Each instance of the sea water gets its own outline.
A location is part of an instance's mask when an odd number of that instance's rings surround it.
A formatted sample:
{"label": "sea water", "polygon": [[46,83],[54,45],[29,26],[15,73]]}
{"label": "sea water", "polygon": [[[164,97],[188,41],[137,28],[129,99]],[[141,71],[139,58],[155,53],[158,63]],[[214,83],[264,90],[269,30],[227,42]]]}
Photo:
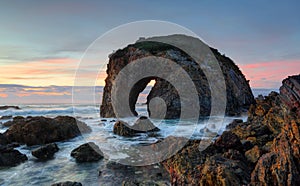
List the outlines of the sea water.
{"label": "sea water", "polygon": [[[204,122],[195,126],[194,123],[188,123],[180,124],[178,120],[165,120],[159,121],[153,120],[151,121],[161,129],[156,136],[150,136],[143,134],[130,138],[121,137],[113,134],[113,128],[116,118],[108,118],[104,120],[99,115],[99,105],[84,105],[58,104],[52,105],[41,104],[39,105],[34,104],[30,105],[19,105],[20,110],[9,109],[0,111],[0,116],[25,116],[42,116],[46,117],[67,116],[75,117],[79,120],[84,122],[92,128],[92,132],[66,141],[57,143],[60,149],[55,155],[54,159],[47,161],[40,161],[31,155],[31,150],[38,146],[29,147],[23,146],[17,148],[20,152],[26,154],[29,160],[15,167],[0,169],[0,185],[50,185],[57,182],[66,181],[75,181],[83,183],[83,185],[118,185],[123,178],[117,179],[121,176],[126,177],[126,170],[120,176],[120,172],[109,171],[104,175],[99,178],[98,173],[99,169],[105,169],[108,160],[104,160],[94,163],[84,163],[78,164],[70,155],[71,151],[75,148],[84,143],[92,141],[96,143],[105,153],[106,159],[115,160],[128,157],[128,154],[120,153],[119,148],[130,147],[131,145],[148,144],[152,144],[169,136],[188,137],[199,140],[202,136],[201,129],[206,126]],[[139,98],[139,102],[136,106],[137,112],[141,115],[147,115],[147,109],[144,103],[145,98]],[[221,133],[225,130],[227,124],[238,117],[225,117],[222,126],[218,132]],[[266,95],[272,90],[266,89],[262,90],[253,90],[255,97],[259,94]],[[129,123],[133,123],[137,118],[124,118]],[[6,132],[7,128],[0,125],[0,133]],[[239,117],[245,121],[248,118],[245,116]],[[0,122],[4,123],[9,120],[1,120]]]}

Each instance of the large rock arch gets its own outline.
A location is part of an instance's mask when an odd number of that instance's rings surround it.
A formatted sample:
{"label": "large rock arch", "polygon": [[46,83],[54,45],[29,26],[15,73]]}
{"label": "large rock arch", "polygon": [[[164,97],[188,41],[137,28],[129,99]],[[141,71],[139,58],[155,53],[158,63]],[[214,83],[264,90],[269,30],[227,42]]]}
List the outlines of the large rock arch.
{"label": "large rock arch", "polygon": [[[105,80],[105,86],[103,92],[102,104],[100,110],[101,117],[115,117],[111,99],[112,97],[111,93],[113,85],[119,72],[127,65],[133,62],[137,59],[143,58],[149,56],[155,56],[170,59],[178,64],[188,73],[196,87],[198,93],[200,104],[200,116],[207,116],[210,114],[211,104],[211,98],[209,85],[205,75],[197,63],[183,51],[173,46],[146,40],[137,42],[117,51],[110,55],[109,62],[107,66],[107,76]],[[216,49],[211,48],[211,50],[217,59],[222,70],[226,85],[226,93],[227,97],[226,114],[229,115],[239,115],[242,111],[247,109],[254,102],[254,98],[250,88],[249,83],[239,69],[230,58],[220,54]],[[172,85],[165,80],[155,77],[147,77],[137,82],[132,88],[130,92],[129,101],[131,112],[136,116],[135,105],[140,93],[144,90],[148,83],[152,80],[156,81],[147,98],[148,110],[151,117],[151,113],[149,110],[149,103],[152,98],[159,97],[165,101],[167,108],[165,118],[168,119],[180,118],[180,98],[176,90]]]}

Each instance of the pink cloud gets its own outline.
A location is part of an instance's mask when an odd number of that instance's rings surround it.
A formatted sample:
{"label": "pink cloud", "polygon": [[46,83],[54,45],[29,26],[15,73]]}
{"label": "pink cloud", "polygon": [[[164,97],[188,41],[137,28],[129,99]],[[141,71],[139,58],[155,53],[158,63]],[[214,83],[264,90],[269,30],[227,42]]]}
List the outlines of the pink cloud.
{"label": "pink cloud", "polygon": [[240,65],[242,71],[246,76],[246,78],[250,80],[250,83],[251,87],[256,88],[277,88],[281,85],[281,81],[289,75],[298,74],[300,73],[300,60],[282,60],[280,61],[273,61],[256,63],[252,64]]}

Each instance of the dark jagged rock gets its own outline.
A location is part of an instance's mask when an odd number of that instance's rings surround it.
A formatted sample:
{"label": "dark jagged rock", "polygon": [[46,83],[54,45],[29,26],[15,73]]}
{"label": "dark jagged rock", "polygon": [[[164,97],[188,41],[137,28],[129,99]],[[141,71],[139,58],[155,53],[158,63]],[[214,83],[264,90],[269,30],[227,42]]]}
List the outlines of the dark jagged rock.
{"label": "dark jagged rock", "polygon": [[20,110],[20,107],[16,106],[0,106],[0,110],[14,109],[19,110]]}
{"label": "dark jagged rock", "polygon": [[8,121],[3,124],[3,126],[8,127],[12,126],[14,124],[22,124],[25,119],[25,118],[21,116],[17,116],[15,117],[14,117],[12,121]]}
{"label": "dark jagged rock", "polygon": [[12,147],[4,146],[0,145],[0,167],[11,167],[19,165],[21,163],[26,162],[24,161],[28,160],[27,156],[21,153],[17,150],[13,149]]}
{"label": "dark jagged rock", "polygon": [[136,131],[130,128],[130,127],[126,122],[122,121],[117,121],[114,125],[113,129],[113,133],[118,135],[128,137],[136,135]]}
{"label": "dark jagged rock", "polygon": [[8,143],[8,141],[4,135],[0,133],[0,145],[7,145]]}
{"label": "dark jagged rock", "polygon": [[55,118],[35,117],[20,118],[16,120],[14,118],[13,124],[4,134],[8,141],[13,142],[17,142],[23,144],[29,145],[29,146],[33,145],[37,145],[44,144],[61,141],[73,138],[77,136],[81,135],[81,132],[89,132],[92,130],[86,124],[71,117],[67,116],[59,116]]}
{"label": "dark jagged rock", "polygon": [[169,184],[162,181],[155,181],[149,180],[145,180],[143,181],[124,181],[122,182],[122,186],[168,186]]}
{"label": "dark jagged rock", "polygon": [[122,121],[117,121],[114,126],[113,131],[113,133],[121,136],[125,136],[127,137],[134,136],[139,133],[150,133],[159,131],[160,129],[155,126],[149,119],[145,117],[142,117],[138,119],[133,126],[131,126],[127,123]]}
{"label": "dark jagged rock", "polygon": [[98,161],[103,158],[103,153],[95,143],[91,142],[84,144],[78,147],[71,152],[71,156],[75,158],[77,162],[91,162]]}
{"label": "dark jagged rock", "polygon": [[81,186],[83,185],[79,182],[67,181],[65,182],[61,182],[50,185],[52,186]]}
{"label": "dark jagged rock", "polygon": [[287,107],[291,110],[296,111],[299,116],[300,114],[300,73],[299,75],[291,76],[290,76],[282,82],[283,84],[280,89],[282,100]]}
{"label": "dark jagged rock", "polygon": [[[300,116],[296,108],[295,99],[292,95],[296,95],[295,86],[287,91],[283,91],[279,94],[275,92],[271,92],[268,96],[263,97],[261,96],[256,99],[256,103],[251,106],[248,112],[248,118],[247,122],[239,122],[235,121],[226,128],[230,131],[225,132],[211,145],[202,151],[198,150],[200,141],[194,140],[189,141],[185,147],[177,154],[163,162],[171,177],[172,185],[300,185],[300,124]],[[281,90],[286,89],[285,82],[292,81],[290,76],[288,80],[284,80]],[[292,79],[298,79],[300,76],[292,76]]]}
{"label": "dark jagged rock", "polygon": [[[197,63],[183,51],[173,46],[156,42],[144,40],[130,45],[123,49],[121,49],[110,55],[109,63],[107,67],[107,76],[103,94],[103,98],[100,113],[102,117],[116,117],[112,105],[112,87],[119,72],[127,65],[138,59],[152,55],[172,60],[183,68],[191,78],[198,92],[200,103],[200,116],[206,116],[210,114],[211,104],[211,97],[210,89],[207,78]],[[224,76],[226,87],[227,102],[226,115],[239,115],[244,110],[248,108],[255,101],[248,82],[242,73],[231,59],[222,55],[215,49],[211,48],[212,53],[213,53],[218,61]],[[166,114],[164,118],[169,119],[180,117],[181,107],[181,102],[177,90],[167,81],[157,77],[149,77],[140,80],[132,87],[129,98],[129,105],[132,113],[136,116],[135,106],[138,96],[152,79],[156,81],[147,98],[148,111],[151,117],[157,117],[152,115],[149,106],[150,100],[153,98],[158,97],[164,100],[166,104]],[[166,39],[175,39],[178,37],[184,37],[181,35],[173,35],[171,36],[159,37]],[[160,107],[155,108],[156,112],[162,111],[164,110]],[[176,78],[180,79],[179,74]]]}
{"label": "dark jagged rock", "polygon": [[32,153],[32,155],[39,159],[44,160],[52,159],[55,153],[59,151],[59,150],[58,146],[54,143],[49,144],[45,145],[33,150]]}
{"label": "dark jagged rock", "polygon": [[229,131],[226,131],[216,140],[214,145],[218,148],[225,149],[232,149],[241,150],[243,149],[242,144],[240,140],[237,135]]}
{"label": "dark jagged rock", "polygon": [[[241,149],[241,145],[238,140],[237,136],[230,132],[223,135],[225,136],[220,136],[214,144],[212,144],[202,151],[199,151],[200,140],[192,140],[187,143],[185,147],[181,150],[174,156],[170,158],[163,162],[169,173],[170,173],[172,185],[236,185],[245,184],[250,181],[250,172],[247,161],[243,154],[243,152],[235,149]],[[225,145],[227,139],[233,139],[234,142],[229,144],[230,145]],[[234,144],[239,144],[235,147]]]}
{"label": "dark jagged rock", "polygon": [[6,116],[4,116],[0,117],[1,120],[5,120],[10,119],[13,117],[10,115]]}
{"label": "dark jagged rock", "polygon": [[149,118],[142,116],[134,123],[134,124],[131,128],[137,131],[142,132],[157,132],[161,130],[155,126],[150,120]]}

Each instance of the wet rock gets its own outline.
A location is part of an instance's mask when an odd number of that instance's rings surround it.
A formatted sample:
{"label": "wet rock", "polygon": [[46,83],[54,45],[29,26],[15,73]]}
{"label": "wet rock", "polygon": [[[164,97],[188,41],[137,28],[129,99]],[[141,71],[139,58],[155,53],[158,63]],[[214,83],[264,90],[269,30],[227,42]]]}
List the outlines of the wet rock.
{"label": "wet rock", "polygon": [[59,150],[58,146],[54,143],[50,143],[52,144],[48,144],[33,150],[32,153],[32,155],[39,159],[44,160],[52,159],[55,153],[59,151]]}
{"label": "wet rock", "polygon": [[[111,100],[112,100],[111,94],[113,85],[119,72],[127,65],[132,63],[136,60],[152,55],[172,60],[186,71],[194,83],[199,96],[200,104],[200,116],[207,116],[210,114],[211,106],[211,94],[208,81],[203,71],[195,61],[195,60],[179,49],[173,46],[148,40],[144,40],[127,46],[126,48],[119,50],[109,56],[109,62],[107,70],[107,77],[105,81],[106,83],[104,88],[102,104],[100,110],[101,116],[107,118],[116,116],[113,109]],[[254,103],[254,99],[249,84],[245,77],[239,69],[230,58],[220,54],[216,49],[211,48],[211,51],[215,56],[218,61],[224,77],[226,86],[227,103],[226,114],[229,115],[238,115],[250,106],[250,104]],[[135,107],[138,96],[152,79],[156,81],[147,98],[147,103],[148,111],[151,117],[165,110],[158,106],[153,109],[157,113],[152,113],[149,106],[152,99],[158,97],[165,101],[166,109],[166,113],[163,118],[170,119],[179,118],[181,111],[181,104],[178,92],[172,84],[165,80],[157,77],[150,77],[139,80],[131,89],[129,99],[129,104],[132,115],[137,115]],[[172,35],[170,36],[158,37],[165,40],[186,39],[186,36],[180,35]],[[182,78],[180,74],[175,74],[174,79],[175,81]],[[190,105],[191,112],[193,110],[194,106]],[[192,40],[193,38],[187,38]]]}
{"label": "wet rock", "polygon": [[258,159],[259,159],[261,155],[261,151],[257,145],[255,146],[251,149],[245,152],[245,155],[248,160],[249,161],[253,163],[256,163]]}
{"label": "wet rock", "polygon": [[139,133],[151,133],[159,131],[160,129],[155,126],[148,118],[140,117],[133,126],[131,126],[127,123],[122,121],[117,121],[114,126],[113,131],[113,133],[122,136],[129,137],[134,136]]}
{"label": "wet rock", "polygon": [[28,160],[27,156],[21,153],[17,150],[16,150],[11,147],[4,146],[0,145],[0,167],[11,167],[16,166]]}
{"label": "wet rock", "polygon": [[161,181],[156,181],[146,180],[144,181],[124,181],[122,182],[122,186],[168,186],[169,184],[165,182]]}
{"label": "wet rock", "polygon": [[161,130],[155,126],[147,117],[141,116],[134,124],[131,128],[137,131],[144,132],[156,132]]}
{"label": "wet rock", "polygon": [[0,110],[14,109],[19,110],[20,110],[20,107],[16,106],[0,106]]}
{"label": "wet rock", "polygon": [[5,120],[10,119],[13,117],[10,115],[8,116],[4,116],[0,117],[1,120]]}
{"label": "wet rock", "polygon": [[14,117],[12,121],[8,121],[3,124],[3,126],[8,127],[12,126],[14,124],[22,124],[24,122],[25,118],[21,116],[17,116],[15,117]]}
{"label": "wet rock", "polygon": [[9,142],[8,141],[4,135],[0,133],[0,145],[5,145]]}
{"label": "wet rock", "polygon": [[113,129],[113,133],[121,136],[130,137],[136,135],[136,131],[132,129],[131,128],[128,124],[129,123],[127,123],[123,121],[117,121],[114,125]]}
{"label": "wet rock", "polygon": [[243,123],[243,120],[241,119],[234,119],[231,123],[226,126],[226,129],[232,129]]}
{"label": "wet rock", "polygon": [[78,147],[71,152],[71,156],[75,158],[77,162],[93,162],[98,161],[103,158],[103,153],[95,143],[91,142],[84,144]]}
{"label": "wet rock", "polygon": [[44,144],[61,141],[73,138],[77,136],[81,135],[81,132],[89,132],[92,130],[86,124],[71,117],[67,116],[59,116],[53,119],[52,118],[38,117],[29,117],[21,119],[22,118],[13,121],[14,123],[4,134],[7,139],[11,142],[17,142],[23,144],[30,145],[28,146],[35,145]]}
{"label": "wet rock", "polygon": [[108,169],[119,170],[127,170],[131,169],[130,170],[134,168],[133,166],[125,165],[118,162],[112,161],[108,161],[106,165],[106,166]]}
{"label": "wet rock", "polygon": [[83,185],[79,182],[65,181],[67,182],[61,182],[50,185],[52,186],[81,186]]}

